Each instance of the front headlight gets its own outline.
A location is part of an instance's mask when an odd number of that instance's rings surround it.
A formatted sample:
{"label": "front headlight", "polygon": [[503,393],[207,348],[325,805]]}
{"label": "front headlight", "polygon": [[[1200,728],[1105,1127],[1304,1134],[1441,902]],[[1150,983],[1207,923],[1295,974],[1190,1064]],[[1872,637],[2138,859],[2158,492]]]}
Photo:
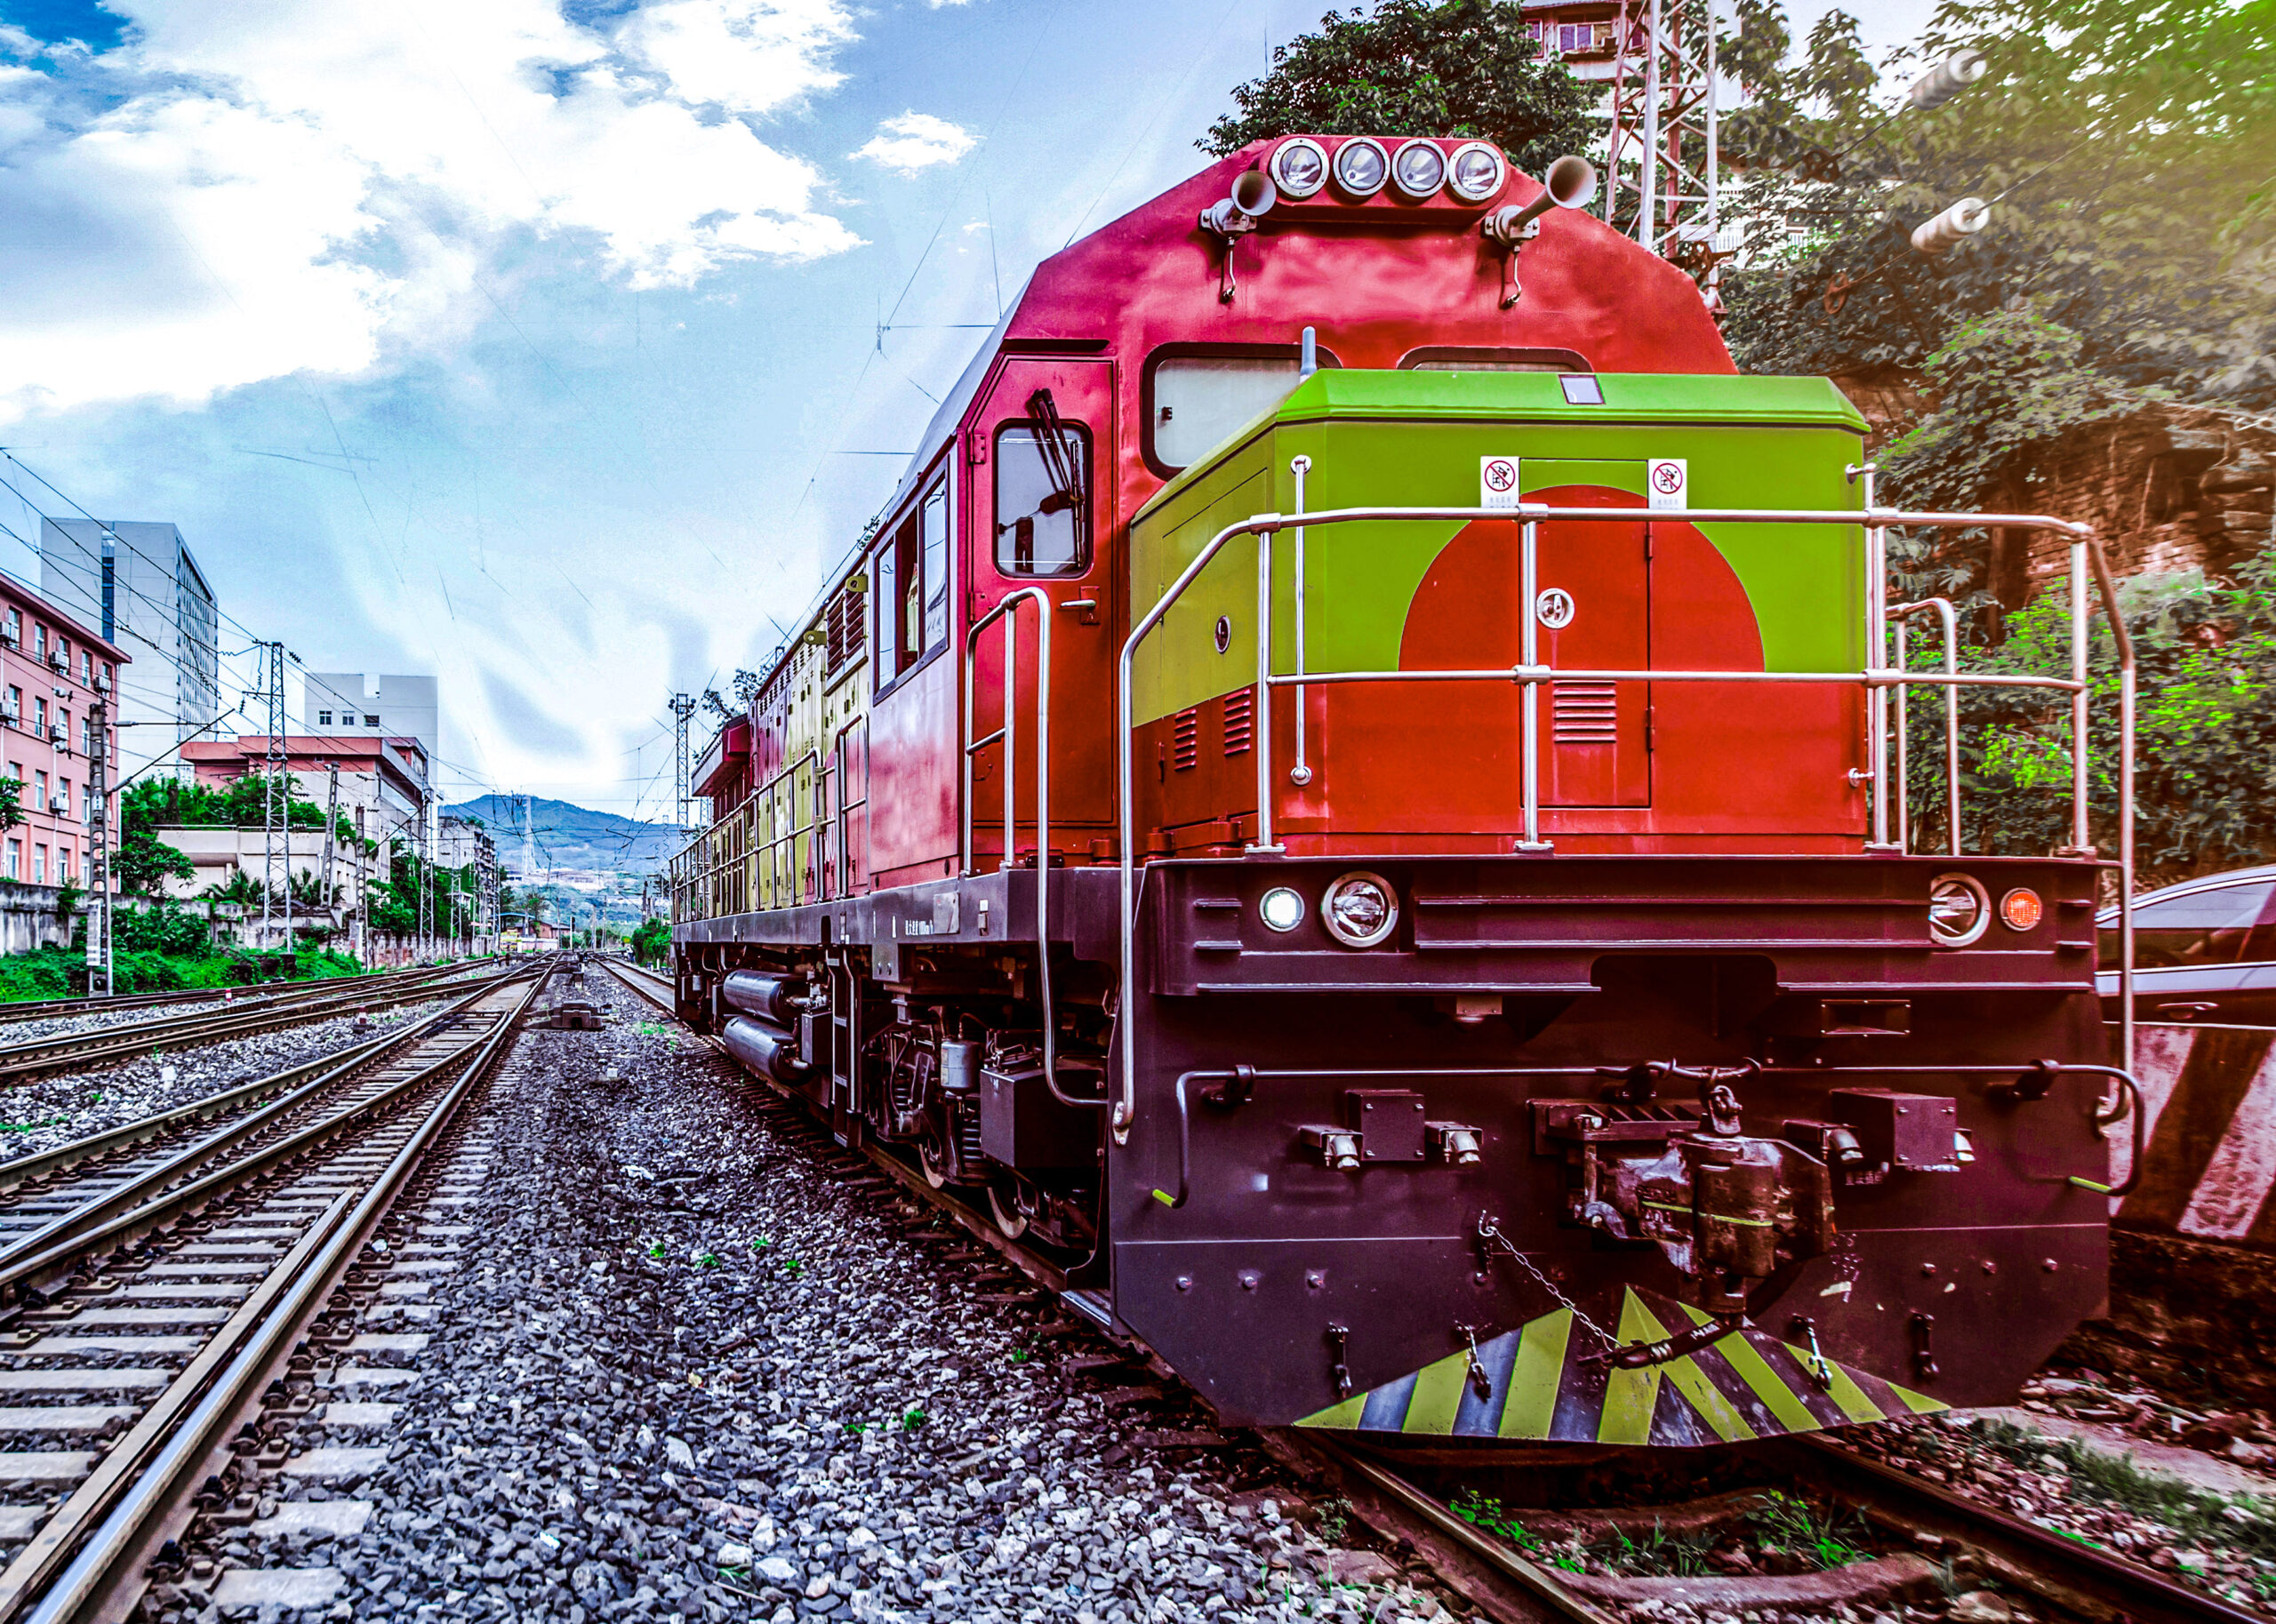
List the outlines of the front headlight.
{"label": "front headlight", "polygon": [[1259,912],[1263,923],[1274,932],[1285,933],[1296,928],[1304,917],[1305,905],[1302,896],[1294,890],[1283,886],[1268,890],[1260,900]]}
{"label": "front headlight", "polygon": [[1970,876],[1954,873],[1939,876],[1931,882],[1929,892],[1929,927],[1932,940],[1939,948],[1964,948],[1978,940],[1987,930],[1992,916],[1992,901],[1984,887]]}
{"label": "front headlight", "polygon": [[1367,871],[1355,871],[1334,881],[1323,895],[1320,916],[1333,936],[1344,945],[1356,948],[1370,948],[1388,939],[1397,925],[1398,908],[1396,890],[1382,876]]}
{"label": "front headlight", "polygon": [[1411,200],[1423,201],[1437,193],[1445,180],[1447,170],[1446,154],[1434,142],[1425,140],[1410,140],[1399,148],[1391,164],[1392,180],[1399,192]]}
{"label": "front headlight", "polygon": [[1366,199],[1380,191],[1388,177],[1389,161],[1383,147],[1371,138],[1358,137],[1344,141],[1334,156],[1333,171],[1337,185],[1354,199]]}
{"label": "front headlight", "polygon": [[1475,204],[1486,201],[1499,193],[1506,180],[1506,165],[1498,150],[1482,142],[1471,142],[1455,148],[1449,164],[1448,189],[1463,201]]}

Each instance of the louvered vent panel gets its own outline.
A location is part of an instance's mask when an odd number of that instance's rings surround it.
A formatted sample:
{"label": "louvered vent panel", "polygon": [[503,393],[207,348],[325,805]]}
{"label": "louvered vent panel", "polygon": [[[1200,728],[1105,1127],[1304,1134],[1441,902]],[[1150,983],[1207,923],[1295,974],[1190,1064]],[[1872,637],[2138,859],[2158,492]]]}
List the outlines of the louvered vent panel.
{"label": "louvered vent panel", "polygon": [[830,604],[827,619],[827,667],[833,675],[862,652],[864,627],[862,595],[842,589]]}
{"label": "louvered vent panel", "polygon": [[1616,697],[1615,684],[1591,683],[1551,683],[1551,737],[1559,744],[1591,745],[1612,744],[1617,741]]}
{"label": "louvered vent panel", "polygon": [[1190,708],[1178,713],[1174,720],[1172,751],[1173,766],[1179,771],[1190,770],[1197,766],[1198,755],[1198,708]]}
{"label": "louvered vent panel", "polygon": [[1254,690],[1244,689],[1223,698],[1223,753],[1230,757],[1247,753],[1252,748],[1254,731]]}

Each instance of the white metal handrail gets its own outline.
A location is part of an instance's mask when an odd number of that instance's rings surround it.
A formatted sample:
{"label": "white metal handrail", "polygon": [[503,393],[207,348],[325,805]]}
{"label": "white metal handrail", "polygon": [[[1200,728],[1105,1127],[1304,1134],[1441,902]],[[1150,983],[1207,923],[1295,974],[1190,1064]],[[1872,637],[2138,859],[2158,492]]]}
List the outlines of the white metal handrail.
{"label": "white metal handrail", "polygon": [[[962,836],[960,873],[974,874],[974,757],[979,751],[1000,741],[1003,752],[1004,846],[998,870],[1006,871],[1017,867],[1015,773],[1017,664],[1016,609],[1022,601],[1034,604],[1038,623],[1036,797],[1036,928],[1042,1023],[1044,1080],[1053,1095],[1070,1104],[1098,1103],[1066,1097],[1059,1088],[1055,1060],[1055,1004],[1053,996],[1049,920],[1050,826],[1051,598],[1039,586],[1009,591],[990,612],[975,620],[966,634],[961,735],[962,783]],[[1004,625],[1003,725],[982,739],[974,739],[979,639],[999,619]]]}
{"label": "white metal handrail", "polygon": [[[1944,682],[1946,807],[1949,854],[1961,855],[1959,703],[1959,682]],[[1911,850],[1908,755],[1908,682],[1897,686],[1895,737],[1897,844],[1901,850]],[[1957,611],[1947,598],[1933,597],[1890,608],[1889,619],[1900,621],[1919,614],[1935,613],[1941,627],[1944,676],[1949,679],[1958,678]],[[1899,627],[1892,645],[1892,661],[1897,670],[1906,669],[1904,629]]]}
{"label": "white metal handrail", "polygon": [[[1503,681],[1524,686],[1521,797],[1525,850],[1548,851],[1539,836],[1537,688],[1549,680],[1856,684],[1867,692],[1872,834],[1868,851],[1895,852],[1888,837],[1887,693],[1906,684],[2052,689],[2071,693],[2073,758],[2072,850],[2088,852],[2088,665],[2084,610],[2093,530],[2085,524],[2045,516],[1907,511],[1874,507],[1871,466],[1849,470],[1864,482],[1861,509],[1619,508],[1522,503],[1518,507],[1371,507],[1257,515],[1222,528],[1203,547],[1125,638],[1117,667],[1120,958],[1126,983],[1135,972],[1136,864],[1133,677],[1137,648],[1229,542],[1244,534],[1257,538],[1257,830],[1249,852],[1275,854],[1270,718],[1271,689],[1354,682]],[[1914,671],[1878,663],[1853,672],[1814,673],[1677,670],[1580,670],[1543,667],[1536,663],[1535,583],[1540,523],[1633,523],[1642,522],[1862,525],[1865,528],[1864,646],[1877,661],[1888,659],[1884,535],[1888,528],[2004,527],[2052,532],[2069,539],[2073,612],[2072,674],[2068,678]],[[1503,669],[1273,674],[1271,536],[1282,530],[1353,522],[1511,521],[1520,530],[1523,601],[1522,664]],[[2133,935],[2135,666],[2131,644],[2116,608],[2114,592],[2097,555],[2094,561],[2120,661],[2120,847],[2122,1044],[2130,1068],[2134,1052]],[[1120,1072],[1110,1125],[1115,1143],[1126,1143],[1135,1115],[1135,1023],[1118,1020]]]}

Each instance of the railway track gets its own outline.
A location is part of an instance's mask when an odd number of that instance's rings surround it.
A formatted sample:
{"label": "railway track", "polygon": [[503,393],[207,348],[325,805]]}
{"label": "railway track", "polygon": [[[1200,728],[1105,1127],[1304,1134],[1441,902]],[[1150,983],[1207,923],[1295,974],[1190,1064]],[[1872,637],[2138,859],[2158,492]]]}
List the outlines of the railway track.
{"label": "railway track", "polygon": [[0,1087],[53,1072],[180,1050],[290,1026],[432,998],[439,988],[469,973],[470,966],[459,964],[357,980],[360,984],[344,992],[332,990],[337,983],[309,983],[295,990],[197,1011],[0,1045]]}
{"label": "railway track", "polygon": [[[2267,1617],[1850,1450],[1831,1438],[1806,1436],[1767,1441],[1743,1451],[1748,1481],[1804,1488],[1823,1505],[1862,1520],[1895,1555],[1817,1574],[1607,1581],[1566,1572],[1450,1509],[1462,1479],[1502,1470],[1520,1483],[1541,1464],[1544,1451],[1422,1450],[1399,1458],[1314,1432],[1286,1430],[1262,1436],[1264,1448],[1302,1476],[1331,1479],[1388,1546],[1420,1551],[1447,1580],[1495,1618],[1557,1620],[1567,1624],[1618,1624],[1646,1600],[1725,1615],[1778,1609],[1805,1616],[1832,1616],[1833,1605],[1891,1607],[1940,1591],[1939,1572],[1965,1574],[1967,1588],[1992,1586],[2028,1597],[2043,1612],[2094,1624],[2264,1624]],[[1038,1293],[1048,1293],[1110,1338],[1104,1305],[1071,1284],[1057,1267],[1005,1236],[985,1211],[930,1187],[919,1172],[874,1146],[858,1153],[837,1146],[819,1123],[803,1118],[813,1148],[902,1197],[923,1204],[943,1224],[1014,1266]],[[1605,1508],[1606,1525],[1701,1527],[1703,1517],[1737,1518],[1758,1496],[1734,1491],[1719,1508],[1628,1503]],[[602,962],[621,981],[668,1014],[673,1001],[669,980],[611,958]],[[1642,1452],[1598,1450],[1584,1457],[1591,1472],[1610,1473],[1623,1460],[1647,1466]],[[1116,1337],[1156,1381],[1174,1382],[1172,1372],[1139,1346]],[[1206,1434],[1166,1434],[1172,1446],[1206,1447]],[[1590,1520],[1569,1507],[1542,1513],[1550,1523]],[[780,1088],[787,1116],[805,1116],[797,1099]],[[1513,1500],[1503,1516],[1519,1523],[1527,1511]]]}
{"label": "railway track", "polygon": [[150,993],[0,1002],[0,1026],[86,1014],[228,1003],[238,1008],[280,995],[341,991],[383,983],[397,978],[424,973],[428,967],[378,971],[357,976],[333,977],[302,981],[257,983],[244,987],[190,988]]}
{"label": "railway track", "polygon": [[108,1212],[127,1210],[204,1167],[293,1132],[297,1125],[372,1089],[397,1057],[445,1044],[493,990],[486,982],[431,1015],[363,1044],[309,1060],[166,1111],[132,1120],[38,1154],[0,1164],[0,1290],[13,1262],[100,1222]]}
{"label": "railway track", "polygon": [[548,972],[537,966],[498,978],[439,1015],[365,1051],[325,1092],[285,1096],[312,1108],[277,1115],[168,1179],[131,1179],[7,1244],[0,1263],[0,1542],[20,1543],[0,1576],[0,1624],[121,1618],[134,1604],[151,1560],[203,1508],[228,1520],[237,1462],[270,1466],[287,1446],[263,1432],[262,1404],[280,1424],[309,1413],[316,1355],[345,1340],[314,1327],[332,1297],[372,1297],[403,1250],[370,1245],[384,1215],[505,1052]]}

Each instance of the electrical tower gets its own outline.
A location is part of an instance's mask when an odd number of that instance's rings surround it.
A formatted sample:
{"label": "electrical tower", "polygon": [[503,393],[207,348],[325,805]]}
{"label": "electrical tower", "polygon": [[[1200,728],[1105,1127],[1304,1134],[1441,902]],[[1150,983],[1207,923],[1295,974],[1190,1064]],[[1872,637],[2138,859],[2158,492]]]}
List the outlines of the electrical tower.
{"label": "electrical tower", "polygon": [[677,823],[684,831],[691,827],[691,721],[698,704],[693,696],[677,692],[671,697],[670,706],[675,720],[675,788]]}
{"label": "electrical tower", "polygon": [[257,644],[263,667],[261,695],[266,708],[267,748],[264,764],[262,905],[260,946],[265,949],[273,944],[272,921],[279,892],[280,855],[287,878],[284,897],[284,925],[288,941],[291,924],[289,884],[289,795],[284,776],[288,763],[284,733],[284,650],[281,641]]}
{"label": "electrical tower", "polygon": [[1709,308],[1720,316],[1719,268],[1737,244],[1721,239],[1715,0],[1623,0],[1615,28],[1615,52],[1609,84],[1609,124],[1603,190],[1604,218],[1616,228],[1682,267],[1697,279]]}

